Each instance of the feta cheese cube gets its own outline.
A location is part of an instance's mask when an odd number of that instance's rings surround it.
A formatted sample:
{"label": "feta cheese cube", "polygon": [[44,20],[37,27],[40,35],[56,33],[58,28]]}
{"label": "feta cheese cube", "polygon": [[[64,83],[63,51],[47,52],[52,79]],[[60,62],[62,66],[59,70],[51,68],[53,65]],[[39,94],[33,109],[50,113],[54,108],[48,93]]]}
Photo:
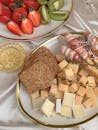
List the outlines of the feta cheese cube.
{"label": "feta cheese cube", "polygon": [[68,64],[68,63],[65,59],[61,61],[58,65],[61,70],[65,68]]}
{"label": "feta cheese cube", "polygon": [[63,101],[62,105],[63,104],[65,106],[73,107],[71,106],[73,106],[74,98],[74,94],[70,93],[66,93],[65,91]]}
{"label": "feta cheese cube", "polygon": [[72,117],[72,111],[71,107],[65,106],[62,105],[61,110],[61,115],[65,117],[70,118]]}
{"label": "feta cheese cube", "polygon": [[50,117],[51,116],[55,106],[54,102],[53,104],[49,99],[46,99],[41,108],[41,111],[48,117]]}
{"label": "feta cheese cube", "polygon": [[84,96],[86,92],[86,88],[80,86],[77,92],[78,95],[83,96]]}
{"label": "feta cheese cube", "polygon": [[56,99],[56,113],[61,113],[61,99]]}
{"label": "feta cheese cube", "polygon": [[85,114],[84,109],[82,105],[75,105],[74,107],[73,105],[72,111],[73,109],[73,114],[75,118],[81,118],[85,116]]}

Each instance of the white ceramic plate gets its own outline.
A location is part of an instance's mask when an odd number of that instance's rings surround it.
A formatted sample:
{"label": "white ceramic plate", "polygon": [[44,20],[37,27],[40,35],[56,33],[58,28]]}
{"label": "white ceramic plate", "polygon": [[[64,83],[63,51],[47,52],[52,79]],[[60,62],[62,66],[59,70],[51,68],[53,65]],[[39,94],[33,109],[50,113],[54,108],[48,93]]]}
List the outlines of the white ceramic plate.
{"label": "white ceramic plate", "polygon": [[[62,117],[58,115],[54,117],[50,117],[48,118],[44,116],[45,115],[41,113],[41,112],[37,110],[33,110],[31,102],[31,98],[29,94],[26,92],[24,88],[20,82],[18,82],[17,85],[16,93],[17,99],[18,104],[20,109],[23,113],[26,116],[31,120],[33,121],[34,120],[39,123],[46,126],[53,127],[69,127],[73,126],[78,125],[80,124],[88,121],[97,115],[98,115],[98,107],[96,107],[86,110],[87,112],[86,111],[86,116],[80,119],[70,119],[63,117]],[[49,40],[42,44],[40,45],[43,46],[44,46],[51,50],[54,54],[59,54],[60,52],[60,45],[58,41],[58,37],[60,36],[57,36]]]}
{"label": "white ceramic plate", "polygon": [[[26,40],[37,39],[48,36],[49,35],[58,29],[63,25],[65,24],[65,22],[68,18],[64,21],[52,21],[48,24],[39,26],[38,28],[34,28],[34,30],[35,30],[33,34],[29,35],[25,35],[21,37],[13,34],[14,33],[9,32],[5,25],[1,23],[0,24],[0,36],[4,37],[5,38],[16,40]],[[69,16],[67,17],[69,17],[72,10],[73,4],[73,0],[65,0],[65,3],[63,8],[61,9],[64,10],[68,10],[69,12]]]}

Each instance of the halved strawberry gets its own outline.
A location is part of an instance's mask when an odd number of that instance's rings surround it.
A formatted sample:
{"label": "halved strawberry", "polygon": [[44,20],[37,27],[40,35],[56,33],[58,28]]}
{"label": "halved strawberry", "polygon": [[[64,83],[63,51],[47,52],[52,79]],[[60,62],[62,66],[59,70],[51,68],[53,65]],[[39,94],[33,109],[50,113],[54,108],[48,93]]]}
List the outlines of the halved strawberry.
{"label": "halved strawberry", "polygon": [[24,7],[27,8],[25,9],[29,11],[29,8],[34,8],[32,9],[38,10],[40,6],[40,4],[36,1],[38,0],[24,0]]}
{"label": "halved strawberry", "polygon": [[38,27],[40,25],[41,21],[41,17],[39,12],[35,10],[33,10],[29,12],[28,17],[32,22],[33,24],[33,26]]}
{"label": "halved strawberry", "polygon": [[24,18],[21,24],[21,28],[24,33],[29,34],[33,33],[33,32],[34,28],[33,30],[33,25],[31,21],[29,19],[25,18]]}
{"label": "halved strawberry", "polygon": [[2,13],[3,6],[1,2],[0,3],[0,16]]}
{"label": "halved strawberry", "polygon": [[11,21],[7,23],[7,26],[8,30],[15,34],[20,35],[18,36],[23,36],[23,33],[20,28],[18,24],[13,21]]}
{"label": "halved strawberry", "polygon": [[12,18],[15,22],[20,23],[21,22],[23,17],[27,17],[27,13],[25,9],[22,7],[21,8],[17,8],[12,14]]}
{"label": "halved strawberry", "polygon": [[10,8],[4,7],[2,9],[2,14],[0,16],[0,22],[6,23],[10,21],[11,19],[11,13],[9,9]]}

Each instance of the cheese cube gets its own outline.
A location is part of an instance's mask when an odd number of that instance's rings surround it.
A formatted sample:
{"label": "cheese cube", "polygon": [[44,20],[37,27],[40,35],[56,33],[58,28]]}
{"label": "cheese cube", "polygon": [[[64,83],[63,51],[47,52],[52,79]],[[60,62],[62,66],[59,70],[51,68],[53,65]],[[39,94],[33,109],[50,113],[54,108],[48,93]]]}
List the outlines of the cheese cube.
{"label": "cheese cube", "polygon": [[39,91],[36,91],[31,94],[32,99],[34,99],[38,97],[39,97]]}
{"label": "cheese cube", "polygon": [[85,115],[84,109],[82,105],[75,105],[74,107],[73,105],[72,111],[73,109],[73,114],[75,118],[83,118]]}
{"label": "cheese cube", "polygon": [[82,104],[87,108],[93,107],[97,105],[97,101],[96,98],[89,98]]}
{"label": "cheese cube", "polygon": [[51,116],[55,106],[54,102],[53,104],[49,99],[46,99],[41,108],[41,111],[48,117],[50,117]]}
{"label": "cheese cube", "polygon": [[68,87],[68,85],[63,83],[62,83],[60,80],[58,84],[59,88],[58,86],[59,91],[68,92],[69,85]]}
{"label": "cheese cube", "polygon": [[56,99],[56,113],[61,113],[61,99]]}
{"label": "cheese cube", "polygon": [[37,98],[33,99],[32,100],[32,104],[33,108],[40,108],[42,105],[44,101],[44,99],[40,97]]}
{"label": "cheese cube", "polygon": [[98,87],[95,87],[94,90],[95,95],[98,96]]}
{"label": "cheese cube", "polygon": [[71,107],[65,106],[62,105],[61,110],[61,115],[68,118],[72,118],[72,111]]}
{"label": "cheese cube", "polygon": [[93,87],[97,86],[96,85],[96,84],[95,80],[93,76],[88,76],[87,81],[88,79],[88,86]]}
{"label": "cheese cube", "polygon": [[95,94],[93,88],[89,87],[86,89],[86,96],[89,97],[95,97]]}
{"label": "cheese cube", "polygon": [[63,99],[64,93],[64,92],[58,90],[55,96],[56,99]]}
{"label": "cheese cube", "polygon": [[56,95],[58,90],[58,86],[54,84],[52,84],[50,88],[49,94],[52,95],[56,96],[54,95]]}
{"label": "cheese cube", "polygon": [[78,95],[83,96],[84,96],[86,92],[86,88],[80,86],[77,92]]}
{"label": "cheese cube", "polygon": [[69,80],[73,81],[77,79],[76,78],[74,73],[72,69],[73,68],[66,69],[65,67],[64,71],[66,75],[66,79]]}
{"label": "cheese cube", "polygon": [[83,76],[87,77],[88,75],[87,71],[83,69],[82,68],[79,72],[79,75],[82,77]]}
{"label": "cheese cube", "polygon": [[81,83],[83,83],[81,84],[85,86],[87,84],[88,80],[88,78],[86,76],[82,76],[79,81]]}
{"label": "cheese cube", "polygon": [[74,93],[78,90],[79,87],[78,84],[74,83],[69,87],[69,92]]}
{"label": "cheese cube", "polygon": [[66,93],[65,91],[63,101],[62,105],[63,104],[65,106],[69,106],[69,107],[73,106],[74,96],[74,94],[70,93]]}
{"label": "cheese cube", "polygon": [[52,84],[57,85],[57,79],[55,78],[52,83]]}
{"label": "cheese cube", "polygon": [[73,71],[76,75],[78,72],[79,68],[79,64],[71,63],[69,63],[67,67],[68,68],[72,68]]}
{"label": "cheese cube", "polygon": [[61,71],[57,74],[58,78],[65,80],[66,78],[65,72],[63,71]]}
{"label": "cheese cube", "polygon": [[41,97],[46,98],[48,97],[49,93],[47,90],[41,90],[40,93]]}
{"label": "cheese cube", "polygon": [[58,64],[58,65],[61,70],[65,68],[68,64],[68,63],[65,59]]}
{"label": "cheese cube", "polygon": [[60,62],[64,60],[64,56],[59,54],[56,55],[56,59],[59,63]]}
{"label": "cheese cube", "polygon": [[78,95],[76,95],[75,98],[75,105],[81,105],[83,100],[83,97]]}

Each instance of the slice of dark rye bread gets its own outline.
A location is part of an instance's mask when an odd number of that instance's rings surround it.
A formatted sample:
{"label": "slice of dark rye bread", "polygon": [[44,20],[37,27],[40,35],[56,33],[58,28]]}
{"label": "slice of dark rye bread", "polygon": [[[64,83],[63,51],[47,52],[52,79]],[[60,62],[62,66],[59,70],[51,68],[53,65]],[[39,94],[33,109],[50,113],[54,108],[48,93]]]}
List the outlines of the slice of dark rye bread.
{"label": "slice of dark rye bread", "polygon": [[60,69],[58,68],[57,61],[55,57],[51,52],[50,50],[45,47],[40,47],[35,53],[31,54],[30,58],[26,61],[28,62],[25,62],[24,67],[23,71],[24,70],[27,68],[29,68],[27,67],[33,64],[33,63],[40,60],[41,61],[45,63],[49,66],[50,69],[54,76],[58,71]]}
{"label": "slice of dark rye bread", "polygon": [[25,62],[23,69],[19,75],[20,80],[23,84],[29,93],[33,93],[32,92],[37,90],[46,88],[50,87],[50,86],[52,82],[52,81],[56,75],[58,73],[59,69],[55,56],[46,48],[44,47],[40,47],[35,53],[30,55],[29,59]]}

